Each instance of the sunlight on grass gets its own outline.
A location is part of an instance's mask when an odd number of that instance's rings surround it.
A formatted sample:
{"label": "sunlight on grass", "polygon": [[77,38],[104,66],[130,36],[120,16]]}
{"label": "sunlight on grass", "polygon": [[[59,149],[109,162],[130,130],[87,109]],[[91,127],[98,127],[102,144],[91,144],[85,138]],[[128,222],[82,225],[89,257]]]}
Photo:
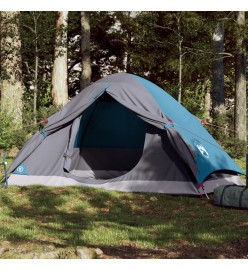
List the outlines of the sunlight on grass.
{"label": "sunlight on grass", "polygon": [[[209,201],[196,197],[171,196],[159,194],[126,193],[113,191],[108,191],[91,188],[79,187],[57,188],[36,186],[28,187],[11,187],[0,192],[0,241],[10,241],[14,243],[21,241],[34,241],[51,245],[59,244],[67,246],[94,245],[110,246],[135,245],[152,248],[159,248],[176,245],[181,242],[194,246],[208,246],[221,245],[229,241],[236,241],[248,234],[248,216],[246,211],[216,207]],[[153,196],[157,197],[157,201],[149,200]]]}

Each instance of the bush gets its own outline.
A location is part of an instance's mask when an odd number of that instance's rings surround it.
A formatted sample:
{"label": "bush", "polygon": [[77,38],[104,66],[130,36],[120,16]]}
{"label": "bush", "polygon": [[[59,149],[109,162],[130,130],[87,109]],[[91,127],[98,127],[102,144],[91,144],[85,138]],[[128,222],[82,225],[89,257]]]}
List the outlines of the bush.
{"label": "bush", "polygon": [[[241,158],[245,156],[247,147],[247,143],[246,142],[241,140],[236,137],[234,132],[222,129],[209,126],[207,126],[207,129],[210,133],[218,142],[229,155],[233,158]],[[233,110],[230,110],[224,114],[222,114],[216,113],[212,115],[213,122],[212,123],[219,126],[230,129],[234,129],[234,127]]]}
{"label": "bush", "polygon": [[245,156],[246,154],[246,142],[239,139],[233,136],[229,136],[225,141],[224,145],[223,147],[228,154],[233,158],[237,158],[239,159]]}
{"label": "bush", "polygon": [[[194,115],[199,118],[202,118],[205,112],[204,109],[204,100],[205,92],[204,87],[200,84],[196,85],[192,85],[188,87],[185,87],[182,94],[182,105],[189,111]],[[194,89],[194,91],[191,90]]]}
{"label": "bush", "polygon": [[[42,129],[46,124],[47,123],[43,123],[29,127],[16,131],[15,130],[13,141],[13,146],[15,146],[19,149],[21,149],[28,139],[32,137],[37,131]],[[52,105],[48,107],[41,107],[37,112],[37,122],[40,122],[45,119],[49,117],[55,113],[61,108],[56,106]],[[26,111],[23,115],[23,126],[26,126],[31,124],[35,121],[34,120],[33,112],[29,110],[30,111]]]}
{"label": "bush", "polygon": [[14,128],[16,127],[14,126],[13,125],[13,118],[5,112],[0,112],[0,149],[3,149],[8,150],[11,148],[13,141],[13,133],[9,132],[6,132]]}
{"label": "bush", "polygon": [[[13,126],[13,119],[6,113],[0,113],[0,132],[11,131],[0,135],[0,149],[4,149],[9,150],[14,147],[21,149],[28,139],[32,137],[33,134],[44,127],[46,123],[42,124],[36,125],[18,130],[13,130],[13,129],[22,127],[27,126],[34,123],[34,118],[33,113],[29,108],[25,108],[23,115],[23,121],[22,125],[17,126]],[[42,107],[38,109],[37,116],[37,123],[57,112],[61,108],[52,105],[48,107]]]}

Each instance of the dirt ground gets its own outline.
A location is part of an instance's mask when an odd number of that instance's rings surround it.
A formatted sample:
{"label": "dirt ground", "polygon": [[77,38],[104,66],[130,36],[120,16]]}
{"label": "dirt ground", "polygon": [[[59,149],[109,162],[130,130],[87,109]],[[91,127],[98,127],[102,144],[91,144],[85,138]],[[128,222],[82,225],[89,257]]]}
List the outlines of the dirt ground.
{"label": "dirt ground", "polygon": [[[163,248],[147,248],[136,246],[135,244],[123,246],[101,246],[97,245],[87,246],[87,248],[92,250],[96,249],[100,250],[101,255],[97,258],[105,259],[248,259],[248,239],[242,238],[239,241],[219,247],[202,247],[189,245],[188,243],[181,242],[176,243],[172,246]],[[0,259],[5,259],[20,258],[31,259],[35,258],[42,259],[44,258],[49,259],[59,258],[60,259],[80,259],[72,251],[74,247],[47,245],[44,243],[38,246],[41,248],[34,253],[36,248],[34,243],[27,244],[23,242],[15,245],[9,242],[4,247],[0,247]],[[96,258],[96,256],[94,256],[90,258]],[[56,255],[58,252],[59,256]]]}
{"label": "dirt ground", "polygon": [[161,249],[150,249],[141,247],[133,246],[108,247],[104,247],[98,246],[103,252],[103,259],[114,259],[112,258],[120,259],[248,259],[248,239],[240,239],[239,241],[231,244],[226,245],[222,247],[195,247],[183,244],[184,243],[177,243],[179,244],[172,247],[168,247]]}

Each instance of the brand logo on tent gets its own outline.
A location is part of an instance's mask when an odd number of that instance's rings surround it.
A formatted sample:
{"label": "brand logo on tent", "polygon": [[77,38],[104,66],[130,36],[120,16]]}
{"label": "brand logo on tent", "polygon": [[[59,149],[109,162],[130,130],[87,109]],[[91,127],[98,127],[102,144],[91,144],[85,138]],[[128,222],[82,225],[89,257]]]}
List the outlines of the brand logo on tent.
{"label": "brand logo on tent", "polygon": [[21,163],[16,169],[13,173],[13,174],[28,175],[29,174],[24,164],[25,163]]}
{"label": "brand logo on tent", "polygon": [[194,140],[194,145],[197,147],[200,152],[204,157],[209,158],[209,155],[205,148],[199,143],[201,142],[195,141]]}
{"label": "brand logo on tent", "polygon": [[22,173],[24,170],[23,166],[19,166],[17,169],[17,172]]}

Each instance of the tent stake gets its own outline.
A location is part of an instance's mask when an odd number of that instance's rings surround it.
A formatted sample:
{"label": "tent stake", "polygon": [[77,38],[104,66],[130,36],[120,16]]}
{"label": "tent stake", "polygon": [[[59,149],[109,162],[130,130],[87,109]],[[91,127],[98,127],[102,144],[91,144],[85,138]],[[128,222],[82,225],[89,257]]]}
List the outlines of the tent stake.
{"label": "tent stake", "polygon": [[204,188],[204,186],[205,185],[201,184],[200,185],[202,188],[204,192],[207,199],[209,200],[208,194],[206,192]]}

